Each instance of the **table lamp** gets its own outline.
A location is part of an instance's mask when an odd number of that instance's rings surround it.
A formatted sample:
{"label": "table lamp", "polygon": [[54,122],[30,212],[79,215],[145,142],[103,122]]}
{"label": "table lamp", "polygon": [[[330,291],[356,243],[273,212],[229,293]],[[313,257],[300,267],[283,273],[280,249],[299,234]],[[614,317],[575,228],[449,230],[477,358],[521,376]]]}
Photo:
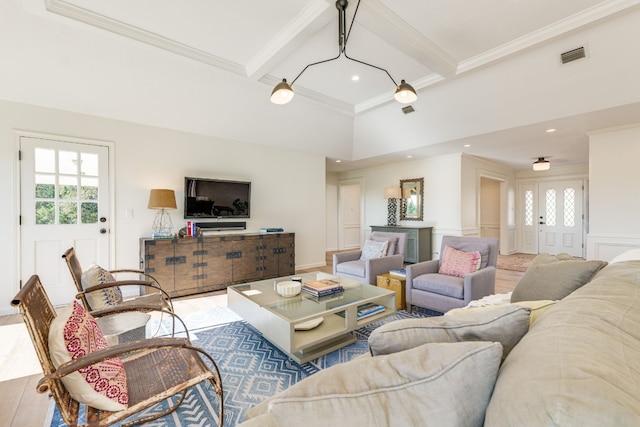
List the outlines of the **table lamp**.
{"label": "table lamp", "polygon": [[173,225],[170,216],[166,210],[169,209],[177,209],[175,194],[173,190],[167,189],[151,189],[148,205],[148,209],[157,209],[160,211],[156,214],[152,228],[155,236],[167,236],[171,234],[173,230]]}
{"label": "table lamp", "polygon": [[397,224],[397,204],[396,200],[401,198],[401,192],[399,187],[389,187],[384,189],[384,198],[388,199],[388,208],[387,225],[393,226]]}

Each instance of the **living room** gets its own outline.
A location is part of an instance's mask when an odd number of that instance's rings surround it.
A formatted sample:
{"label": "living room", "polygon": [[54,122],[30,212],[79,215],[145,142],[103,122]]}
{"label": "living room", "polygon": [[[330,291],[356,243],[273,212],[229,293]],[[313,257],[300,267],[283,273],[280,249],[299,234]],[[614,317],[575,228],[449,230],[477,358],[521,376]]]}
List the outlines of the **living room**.
{"label": "living room", "polygon": [[[0,228],[8,238],[1,251],[0,266],[6,277],[0,292],[0,315],[17,313],[9,304],[24,279],[20,222],[20,164],[18,156],[21,136],[96,144],[109,147],[110,197],[109,205],[110,263],[111,267],[138,267],[141,238],[150,236],[155,211],[147,208],[150,188],[173,188],[179,208],[170,212],[176,230],[185,223],[182,213],[184,176],[250,181],[252,185],[252,206],[246,229],[255,231],[262,227],[281,227],[296,234],[296,265],[300,270],[324,266],[327,250],[339,249],[338,189],[342,183],[361,182],[362,211],[360,237],[365,237],[371,225],[386,224],[388,209],[383,190],[407,178],[424,177],[425,218],[410,225],[434,226],[434,249],[444,234],[475,235],[481,234],[479,186],[482,176],[501,181],[501,252],[510,254],[522,250],[520,185],[576,177],[587,181],[585,258],[609,260],[630,247],[640,247],[640,226],[634,213],[640,211],[636,188],[640,173],[635,163],[640,154],[640,84],[635,71],[640,65],[637,45],[640,15],[637,2],[605,2],[618,11],[529,48],[490,67],[481,67],[449,82],[420,89],[415,114],[403,116],[397,104],[388,102],[364,112],[346,114],[300,96],[283,109],[268,103],[271,86],[153,48],[57,17],[53,19],[37,2],[13,0],[0,5],[0,50],[7,65],[0,70],[1,79],[11,84],[0,85],[0,192],[9,208],[0,211]],[[547,147],[563,142],[561,123],[579,122],[586,131],[574,149],[585,155],[575,162],[561,157],[551,158],[551,171],[531,172],[532,156],[548,155]],[[586,42],[590,57],[563,70],[557,65],[557,53]],[[501,158],[517,142],[528,146],[530,154],[514,160],[522,166],[514,167]],[[499,140],[498,148],[482,153],[485,139]],[[422,148],[430,154],[406,160],[406,155]],[[61,273],[67,274],[61,258],[50,261]],[[549,144],[546,129],[558,126],[558,132]],[[238,90],[245,98],[241,100],[226,95]],[[513,129],[528,136],[511,140]]]}

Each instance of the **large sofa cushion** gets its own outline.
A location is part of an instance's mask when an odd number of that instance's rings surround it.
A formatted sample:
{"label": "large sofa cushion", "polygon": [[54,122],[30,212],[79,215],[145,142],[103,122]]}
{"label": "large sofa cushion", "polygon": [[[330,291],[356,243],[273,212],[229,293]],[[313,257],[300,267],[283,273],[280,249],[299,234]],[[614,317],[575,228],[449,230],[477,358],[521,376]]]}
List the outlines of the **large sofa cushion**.
{"label": "large sofa cushion", "polygon": [[[637,426],[640,421],[640,317],[640,282],[637,278],[639,263],[629,261],[615,264],[618,272],[607,266],[597,278],[557,303],[539,318],[503,363],[486,416],[486,426],[597,426]],[[629,274],[615,275],[625,270]]]}
{"label": "large sofa cushion", "polygon": [[464,279],[459,277],[433,273],[421,275],[413,279],[412,286],[413,289],[434,293],[460,299],[463,299],[464,295]]}
{"label": "large sofa cushion", "polygon": [[503,347],[503,358],[507,355],[529,329],[529,320],[530,308],[515,305],[493,307],[487,310],[467,312],[449,316],[442,316],[419,319],[404,319],[388,323],[377,328],[371,333],[368,341],[371,354],[375,356],[400,352],[426,343],[472,341],[491,341],[500,342]]}
{"label": "large sofa cushion", "polygon": [[[550,300],[539,300],[535,301],[522,301],[515,303],[506,303],[501,306],[506,306],[510,304],[530,308],[531,310],[529,318],[529,326],[533,325],[538,318],[540,316],[556,303],[556,301]],[[452,309],[443,314],[446,316],[455,315],[473,312],[479,312],[493,310],[500,305],[486,305],[488,306],[466,307]]]}
{"label": "large sofa cushion", "polygon": [[604,261],[594,260],[587,261],[575,259],[565,254],[555,256],[547,254],[540,254],[534,260],[516,286],[512,294],[511,302],[542,300],[560,300],[590,281],[598,271],[608,264]]}
{"label": "large sofa cushion", "polygon": [[482,426],[485,410],[492,391],[500,362],[502,351],[500,343],[478,342],[447,344],[428,344],[403,352],[390,355],[356,360],[321,371],[287,389],[269,403],[268,413],[279,427],[370,426],[414,426],[426,424],[444,426]]}

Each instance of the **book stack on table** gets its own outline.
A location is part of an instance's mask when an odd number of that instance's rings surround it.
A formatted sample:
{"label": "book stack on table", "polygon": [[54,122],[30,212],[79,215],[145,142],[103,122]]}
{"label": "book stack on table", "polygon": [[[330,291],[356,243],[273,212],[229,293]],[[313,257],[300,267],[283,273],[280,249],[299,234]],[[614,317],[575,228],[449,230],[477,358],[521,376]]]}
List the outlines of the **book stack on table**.
{"label": "book stack on table", "polygon": [[406,269],[402,268],[403,269],[394,269],[389,272],[389,274],[395,276],[405,278],[406,276]]}
{"label": "book stack on table", "polygon": [[[374,303],[364,303],[366,304],[359,305],[357,311],[357,321],[365,318],[385,311],[386,307],[382,305]],[[345,312],[342,311],[335,314],[345,318]]]}
{"label": "book stack on table", "polygon": [[329,279],[323,279],[321,280],[316,280],[304,282],[302,287],[302,291],[307,293],[315,297],[321,297],[336,294],[345,291],[341,283],[335,280]]}
{"label": "book stack on table", "polygon": [[385,310],[385,306],[383,305],[372,303],[367,303],[359,306],[358,305],[357,319],[362,319],[373,315],[381,312]]}

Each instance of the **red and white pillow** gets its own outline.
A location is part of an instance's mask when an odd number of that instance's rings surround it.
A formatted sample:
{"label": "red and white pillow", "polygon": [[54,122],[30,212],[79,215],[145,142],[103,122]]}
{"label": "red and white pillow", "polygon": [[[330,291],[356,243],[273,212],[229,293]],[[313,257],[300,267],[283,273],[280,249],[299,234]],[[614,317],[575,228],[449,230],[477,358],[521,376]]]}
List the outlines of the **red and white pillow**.
{"label": "red and white pillow", "polygon": [[448,246],[445,246],[442,256],[439,273],[452,276],[463,277],[467,274],[475,272],[480,268],[481,262],[481,256],[479,251],[464,252]]}
{"label": "red and white pillow", "polygon": [[[126,409],[128,405],[128,388],[126,374],[120,358],[116,357],[89,366],[66,376],[61,379],[73,399],[95,408],[110,411],[118,411]],[[106,348],[108,344],[94,318],[77,302],[75,301],[59,311],[57,316],[51,324],[48,339],[51,358],[55,367],[89,353]]]}

